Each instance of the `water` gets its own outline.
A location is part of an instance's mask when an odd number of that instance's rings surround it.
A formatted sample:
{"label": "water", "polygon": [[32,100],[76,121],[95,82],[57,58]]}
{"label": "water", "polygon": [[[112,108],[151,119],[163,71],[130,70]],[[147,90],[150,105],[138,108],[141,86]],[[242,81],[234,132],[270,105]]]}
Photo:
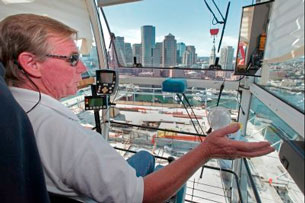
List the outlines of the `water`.
{"label": "water", "polygon": [[280,98],[287,102],[291,105],[298,109],[304,113],[305,112],[304,109],[304,91],[295,92],[291,92],[289,91],[276,88],[272,87],[264,87],[268,90]]}

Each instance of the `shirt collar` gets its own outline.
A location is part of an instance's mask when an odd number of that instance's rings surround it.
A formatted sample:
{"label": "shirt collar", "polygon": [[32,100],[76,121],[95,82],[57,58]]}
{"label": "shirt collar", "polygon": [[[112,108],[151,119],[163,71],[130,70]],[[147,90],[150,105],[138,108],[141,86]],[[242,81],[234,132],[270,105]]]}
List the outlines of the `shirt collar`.
{"label": "shirt collar", "polygon": [[[41,105],[51,109],[57,112],[58,113],[63,115],[73,120],[79,121],[78,117],[69,109],[57,100],[43,93],[41,93],[41,100],[39,105]],[[17,100],[21,105],[23,101],[33,103],[34,106],[38,101],[39,97],[39,93],[38,92],[22,88],[13,87],[9,87],[16,100]],[[23,110],[27,111],[30,109],[25,109]]]}

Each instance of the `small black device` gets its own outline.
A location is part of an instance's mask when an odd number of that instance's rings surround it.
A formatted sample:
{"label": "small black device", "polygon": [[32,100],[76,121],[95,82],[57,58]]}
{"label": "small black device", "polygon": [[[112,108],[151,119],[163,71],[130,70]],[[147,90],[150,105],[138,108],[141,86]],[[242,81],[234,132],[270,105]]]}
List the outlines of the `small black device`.
{"label": "small black device", "polygon": [[113,70],[106,69],[96,70],[96,93],[102,95],[109,95],[113,94],[116,90],[118,85],[118,80],[117,71]]}
{"label": "small black device", "polygon": [[109,97],[101,96],[85,96],[85,110],[94,110],[107,109],[107,108],[109,105]]}

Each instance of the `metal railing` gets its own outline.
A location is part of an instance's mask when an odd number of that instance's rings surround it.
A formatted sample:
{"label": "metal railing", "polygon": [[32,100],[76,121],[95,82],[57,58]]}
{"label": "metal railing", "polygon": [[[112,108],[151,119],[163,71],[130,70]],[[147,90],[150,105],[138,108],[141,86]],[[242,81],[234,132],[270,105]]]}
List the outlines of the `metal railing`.
{"label": "metal railing", "polygon": [[[195,136],[199,136],[206,137],[204,136],[199,134],[186,132],[171,130],[166,129],[162,129],[154,127],[144,126],[126,123],[119,122],[111,120],[107,122],[114,124],[124,126],[135,127],[145,129],[156,130],[160,130],[169,132],[173,132],[178,133],[191,135]],[[243,199],[239,182],[239,178],[237,174],[233,171],[228,169],[224,169],[222,168],[205,165],[203,167],[208,169],[215,170],[216,170],[229,173],[233,175],[236,183],[236,186],[237,188],[240,201],[242,203],[244,202]],[[256,194],[256,199],[260,200],[256,187],[253,180],[251,184],[254,191],[254,194]],[[117,150],[133,153],[135,153],[137,152],[129,149],[125,149],[117,147],[113,147]],[[168,158],[160,156],[154,155],[154,157],[158,159],[167,160],[168,162]],[[249,167],[247,169],[248,176],[252,179],[252,176]],[[188,200],[184,200],[187,202],[192,202],[194,201]],[[247,160],[244,161],[247,162]],[[260,203],[261,201],[260,202],[258,201]]]}
{"label": "metal railing", "polygon": [[[229,173],[233,175],[236,183],[239,196],[240,202],[241,203],[243,203],[244,202],[241,194],[241,191],[239,183],[239,179],[237,175],[234,171],[227,169],[205,165],[203,167],[208,169],[220,171]],[[114,147],[114,149],[127,152],[133,153],[137,153],[137,152],[133,150],[127,149],[116,147]],[[156,159],[160,159],[169,161],[169,157],[165,157],[154,155],[153,155]],[[196,197],[204,200],[209,200],[209,199],[202,197]],[[193,191],[199,191],[199,189],[195,189],[193,186]],[[193,202],[193,201],[185,199],[186,202]],[[226,197],[228,196],[223,196]]]}

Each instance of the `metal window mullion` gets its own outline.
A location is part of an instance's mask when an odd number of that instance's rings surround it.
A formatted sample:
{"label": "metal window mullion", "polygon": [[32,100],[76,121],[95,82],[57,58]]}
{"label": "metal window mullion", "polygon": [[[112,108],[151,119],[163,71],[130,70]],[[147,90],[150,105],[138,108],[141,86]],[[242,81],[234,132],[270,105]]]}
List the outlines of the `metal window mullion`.
{"label": "metal window mullion", "polygon": [[[106,58],[107,58],[105,43],[105,40],[102,34],[102,30],[95,0],[85,0],[90,20],[95,39],[97,50],[99,62],[101,68],[107,68],[108,66]],[[102,110],[102,117],[103,123],[102,130],[103,128],[102,134],[106,140],[108,140],[109,132],[109,124],[104,121],[109,120],[109,109],[106,110]]]}

